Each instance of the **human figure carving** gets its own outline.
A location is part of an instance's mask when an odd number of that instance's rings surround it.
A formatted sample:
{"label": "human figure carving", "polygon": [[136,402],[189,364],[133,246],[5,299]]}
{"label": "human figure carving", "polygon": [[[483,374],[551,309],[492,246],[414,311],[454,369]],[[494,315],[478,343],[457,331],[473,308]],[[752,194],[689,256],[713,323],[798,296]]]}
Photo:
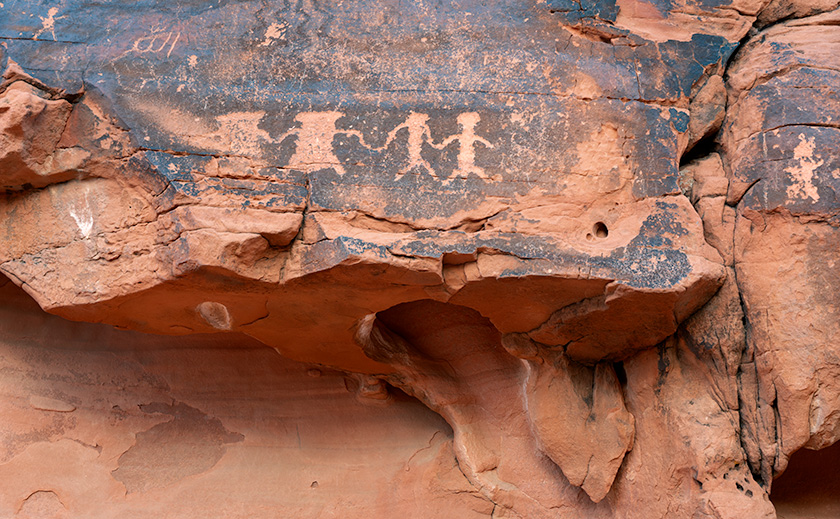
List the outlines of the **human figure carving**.
{"label": "human figure carving", "polygon": [[383,146],[373,147],[367,144],[362,133],[356,130],[341,130],[336,127],[336,121],[345,115],[338,111],[325,111],[323,112],[302,112],[295,117],[295,121],[301,123],[300,127],[290,129],[278,138],[276,142],[282,142],[291,135],[297,135],[296,149],[289,162],[289,166],[303,169],[308,172],[320,169],[332,168],[340,175],[344,175],[346,171],[333,151],[333,138],[338,134],[356,136],[364,147],[373,151],[380,151],[388,147],[397,137],[398,133],[404,130],[408,131],[407,141],[408,163],[398,173],[394,180],[398,180],[414,168],[423,168],[434,178],[439,178],[431,164],[422,157],[422,146],[427,140],[432,147],[442,151],[454,141],[459,141],[458,165],[453,174],[446,182],[459,177],[467,178],[471,172],[482,178],[488,178],[484,170],[475,164],[475,144],[481,144],[488,148],[494,147],[490,142],[475,134],[475,127],[480,120],[479,114],[475,112],[464,112],[457,117],[461,132],[446,138],[441,144],[435,144],[431,136],[431,131],[428,125],[429,115],[412,111],[405,121],[390,131]]}
{"label": "human figure carving", "polygon": [[295,117],[295,121],[301,123],[300,128],[292,128],[280,136],[276,141],[280,143],[293,134],[297,136],[296,149],[287,166],[303,169],[308,172],[331,168],[342,177],[346,172],[341,163],[333,151],[333,140],[336,134],[355,135],[362,145],[369,149],[374,149],[367,145],[360,131],[354,130],[341,130],[336,127],[336,121],[345,115],[341,111],[325,111],[323,112],[302,112]]}
{"label": "human figure carving", "polygon": [[470,173],[474,173],[481,178],[488,178],[483,169],[475,164],[475,144],[482,144],[488,148],[495,148],[492,144],[485,139],[475,134],[475,127],[480,120],[480,115],[476,112],[465,112],[458,116],[457,121],[461,128],[461,133],[448,137],[439,145],[432,145],[439,149],[443,149],[456,140],[459,141],[458,167],[453,171],[453,176],[445,181],[446,183],[459,177],[467,178]]}
{"label": "human figure carving", "polygon": [[425,140],[428,139],[433,146],[431,135],[431,131],[427,123],[429,119],[428,115],[412,111],[404,122],[389,132],[385,144],[382,148],[387,148],[390,143],[396,138],[397,134],[404,129],[408,131],[407,149],[408,153],[408,164],[398,172],[394,180],[398,180],[411,170],[417,167],[423,168],[434,178],[438,178],[436,172],[428,162],[421,155],[422,147]]}

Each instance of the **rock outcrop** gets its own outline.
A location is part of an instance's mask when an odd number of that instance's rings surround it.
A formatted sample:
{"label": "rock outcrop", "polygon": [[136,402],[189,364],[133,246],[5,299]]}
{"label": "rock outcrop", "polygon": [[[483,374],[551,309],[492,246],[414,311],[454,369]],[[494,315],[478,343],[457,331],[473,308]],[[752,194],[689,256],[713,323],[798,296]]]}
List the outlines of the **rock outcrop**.
{"label": "rock outcrop", "polygon": [[0,357],[7,360],[0,401],[12,418],[3,430],[0,507],[7,516],[93,517],[175,515],[328,517],[334,515],[445,517],[773,517],[772,484],[798,449],[825,449],[840,439],[840,382],[835,257],[840,171],[840,9],[827,2],[569,2],[554,0],[456,4],[246,2],[162,3],[0,5],[0,271],[3,275]]}

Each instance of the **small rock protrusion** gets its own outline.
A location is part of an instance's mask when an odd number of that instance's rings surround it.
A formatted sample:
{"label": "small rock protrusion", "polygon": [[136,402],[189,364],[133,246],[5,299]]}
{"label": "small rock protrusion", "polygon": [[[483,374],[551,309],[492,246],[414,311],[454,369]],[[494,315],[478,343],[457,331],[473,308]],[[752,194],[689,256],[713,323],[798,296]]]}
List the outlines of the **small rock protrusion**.
{"label": "small rock protrusion", "polygon": [[201,316],[204,321],[214,328],[221,330],[231,330],[232,320],[226,305],[216,302],[207,301],[199,304],[196,308],[197,313]]}
{"label": "small rock protrusion", "polygon": [[389,395],[386,383],[381,379],[374,377],[361,375],[356,378],[359,384],[356,393],[357,398],[361,400],[371,400],[384,401],[388,399]]}
{"label": "small rock protrusion", "polygon": [[46,397],[34,395],[29,397],[29,403],[32,408],[43,411],[67,413],[72,412],[76,410],[76,406],[64,401]]}

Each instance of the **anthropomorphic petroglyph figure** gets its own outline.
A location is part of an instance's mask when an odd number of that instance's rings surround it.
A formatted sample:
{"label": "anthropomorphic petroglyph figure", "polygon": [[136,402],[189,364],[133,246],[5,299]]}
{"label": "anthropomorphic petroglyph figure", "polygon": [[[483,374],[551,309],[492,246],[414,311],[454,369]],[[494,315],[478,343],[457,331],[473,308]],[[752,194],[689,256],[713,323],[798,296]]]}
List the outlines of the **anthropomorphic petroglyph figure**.
{"label": "anthropomorphic petroglyph figure", "polygon": [[457,121],[461,128],[461,133],[448,137],[439,145],[434,146],[439,149],[445,148],[454,141],[459,141],[458,167],[453,171],[453,176],[445,181],[448,182],[459,177],[467,178],[470,173],[474,173],[481,178],[488,178],[483,169],[475,165],[475,144],[482,144],[489,149],[494,147],[491,143],[475,134],[475,127],[480,120],[479,114],[475,112],[465,112],[458,116]]}
{"label": "anthropomorphic petroglyph figure", "polygon": [[385,144],[382,148],[386,148],[396,137],[397,133],[405,129],[408,131],[407,147],[408,155],[408,164],[398,172],[394,180],[398,180],[411,170],[417,167],[425,169],[432,177],[437,178],[436,173],[430,164],[421,156],[422,146],[426,139],[432,142],[431,131],[428,125],[429,116],[421,113],[411,112],[405,121],[392,130],[388,135]]}
{"label": "anthropomorphic petroglyph figure", "polygon": [[411,112],[403,123],[390,131],[383,146],[377,148],[368,145],[360,131],[337,129],[336,122],[345,114],[338,111],[326,111],[322,112],[301,112],[294,118],[301,126],[287,131],[278,138],[276,142],[281,142],[294,134],[297,138],[295,151],[287,166],[309,172],[332,168],[340,175],[345,175],[345,169],[333,152],[333,141],[336,135],[341,134],[357,137],[361,145],[372,151],[380,151],[386,148],[396,139],[399,132],[407,130],[407,142],[408,162],[398,173],[395,179],[398,180],[413,169],[418,167],[424,169],[434,178],[439,177],[429,162],[421,156],[423,144],[428,141],[432,147],[442,150],[455,141],[459,141],[458,165],[449,181],[459,177],[467,178],[471,172],[482,178],[488,178],[483,169],[475,165],[475,145],[481,144],[489,148],[494,147],[489,141],[475,134],[475,127],[480,120],[479,114],[475,112],[468,112],[460,114],[457,119],[461,132],[447,138],[440,144],[435,144],[432,139],[427,114]]}
{"label": "anthropomorphic petroglyph figure", "polygon": [[362,145],[369,149],[373,149],[365,143],[362,133],[355,130],[341,130],[336,127],[336,121],[345,115],[338,111],[327,111],[323,112],[301,112],[294,119],[302,125],[298,128],[292,128],[278,138],[276,142],[281,142],[291,135],[296,135],[297,139],[295,151],[287,166],[308,172],[332,168],[338,175],[345,175],[345,170],[333,151],[333,139],[338,134],[353,135],[357,137]]}

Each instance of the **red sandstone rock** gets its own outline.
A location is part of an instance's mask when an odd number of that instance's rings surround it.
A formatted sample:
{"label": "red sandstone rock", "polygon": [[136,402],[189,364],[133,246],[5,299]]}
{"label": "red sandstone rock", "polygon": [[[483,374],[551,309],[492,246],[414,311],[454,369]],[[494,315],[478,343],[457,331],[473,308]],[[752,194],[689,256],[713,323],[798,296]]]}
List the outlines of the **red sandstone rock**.
{"label": "red sandstone rock", "polygon": [[[751,465],[767,483],[785,469],[789,456],[801,447],[824,448],[840,438],[840,390],[836,360],[835,319],[828,317],[837,305],[833,259],[836,240],[836,194],[839,166],[836,152],[840,138],[837,124],[836,83],[840,45],[836,11],[770,27],[738,56],[730,73],[730,108],[722,143],[730,156],[731,185],[729,198],[738,205],[734,237],[735,265],[748,325],[746,359],[741,377],[744,390],[744,442]],[[778,57],[772,49],[780,45],[793,50]]]}
{"label": "red sandstone rock", "polygon": [[1,187],[5,190],[19,190],[29,186],[39,188],[49,184],[69,180],[78,174],[78,169],[89,153],[82,149],[74,148],[56,148],[72,108],[71,104],[63,100],[51,100],[40,97],[38,89],[19,80],[5,88],[0,99],[0,144],[0,167],[4,173]]}
{"label": "red sandstone rock", "polygon": [[774,517],[771,484],[799,448],[822,449],[840,440],[840,397],[835,286],[840,50],[837,2],[586,2],[509,0],[487,5],[356,3],[287,5],[275,2],[169,6],[153,2],[118,8],[74,2],[10,13],[0,23],[0,273],[0,323],[0,404],[7,419],[0,429],[0,515],[21,517],[262,516],[686,518]]}

